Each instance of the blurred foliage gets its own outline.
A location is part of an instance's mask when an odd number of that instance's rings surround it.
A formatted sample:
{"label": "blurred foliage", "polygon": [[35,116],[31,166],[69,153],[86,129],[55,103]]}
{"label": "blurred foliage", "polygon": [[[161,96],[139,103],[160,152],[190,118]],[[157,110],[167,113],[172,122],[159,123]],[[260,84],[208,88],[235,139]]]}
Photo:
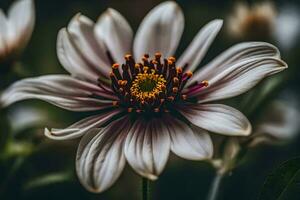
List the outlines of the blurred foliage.
{"label": "blurred foliage", "polygon": [[262,191],[259,198],[261,200],[269,199],[280,200],[295,200],[299,199],[299,193],[300,185],[299,187],[300,179],[300,157],[285,161],[287,162],[285,162],[268,176],[266,181],[263,186]]}
{"label": "blurred foliage", "polygon": [[[92,194],[86,191],[80,184],[76,176],[74,168],[77,140],[69,141],[51,141],[43,136],[43,127],[56,128],[65,127],[87,115],[80,113],[72,113],[42,102],[34,100],[19,103],[5,110],[0,110],[0,200],[30,200],[41,199],[48,200],[71,199],[75,200],[90,199],[139,199],[141,194],[141,180],[128,165],[121,177],[113,187],[102,194]],[[9,67],[0,72],[1,79],[0,90],[16,80],[26,77],[48,74],[66,73],[59,63],[56,54],[56,39],[59,29],[66,26],[71,18],[78,12],[88,16],[94,20],[109,6],[119,10],[128,20],[135,31],[141,20],[150,9],[162,1],[160,0],[54,0],[50,1],[36,0],[37,23],[31,40],[20,60],[16,63],[8,63]],[[262,187],[265,178],[273,168],[283,161],[295,156],[299,156],[299,137],[287,146],[263,146],[250,150],[248,155],[243,161],[247,165],[242,165],[231,174],[224,178],[224,184],[218,199],[244,199],[256,199]],[[205,199],[209,186],[215,171],[206,163],[185,160],[172,156],[166,168],[158,181],[152,183],[153,199],[191,199]],[[300,63],[298,56],[300,52],[299,40],[296,40],[293,50],[286,52],[282,52],[282,57],[289,65],[289,69],[282,73],[262,82],[254,89],[234,99],[226,100],[227,103],[242,110],[254,124],[271,100],[280,96],[281,92],[286,90],[299,95]],[[208,1],[186,0],[177,1],[184,11],[186,24],[183,37],[177,52],[178,56],[182,52],[202,26],[211,20],[217,18],[225,19],[232,11],[233,1],[224,1],[212,0]],[[19,106],[32,106],[44,111],[43,117],[46,118],[31,126],[17,132],[12,131],[7,114]],[[240,41],[231,37],[224,27],[219,34],[201,65],[205,64],[230,46]],[[283,1],[275,1],[278,8],[287,3],[293,3],[300,6],[299,1]],[[0,0],[0,7],[6,9],[11,4],[13,0]],[[279,173],[292,172],[289,168],[284,165]],[[269,41],[276,45],[275,40],[270,37]],[[276,180],[280,185],[285,183]],[[14,119],[10,119],[12,124]]]}

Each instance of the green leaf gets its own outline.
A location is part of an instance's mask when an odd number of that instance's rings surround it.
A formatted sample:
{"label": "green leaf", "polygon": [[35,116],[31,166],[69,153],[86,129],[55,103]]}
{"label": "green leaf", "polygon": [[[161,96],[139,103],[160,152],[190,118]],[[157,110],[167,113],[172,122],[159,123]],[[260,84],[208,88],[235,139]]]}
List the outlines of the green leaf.
{"label": "green leaf", "polygon": [[46,187],[50,185],[63,183],[72,181],[73,177],[73,176],[72,172],[68,171],[64,171],[62,172],[57,172],[44,175],[37,177],[27,182],[24,186],[24,190],[30,190],[42,187]]}
{"label": "green leaf", "polygon": [[292,159],[285,162],[279,167],[272,172],[267,178],[260,194],[259,200],[294,200],[299,199],[300,195],[299,193],[300,189],[300,157],[299,157]]}

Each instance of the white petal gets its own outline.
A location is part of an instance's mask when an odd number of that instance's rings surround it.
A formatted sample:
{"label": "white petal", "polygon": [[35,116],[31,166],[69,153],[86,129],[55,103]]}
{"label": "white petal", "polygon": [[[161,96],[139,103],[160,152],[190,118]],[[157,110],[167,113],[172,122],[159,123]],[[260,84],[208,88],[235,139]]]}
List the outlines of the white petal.
{"label": "white petal", "polygon": [[97,38],[100,43],[104,42],[106,46],[111,54],[114,60],[119,63],[123,63],[125,54],[131,53],[131,48],[132,42],[133,32],[130,26],[124,17],[117,11],[111,8],[109,8],[105,13],[100,16],[96,24],[95,29],[95,34]]}
{"label": "white petal", "polygon": [[126,159],[136,172],[142,176],[152,180],[155,180],[162,171],[168,159],[170,148],[170,139],[167,128],[163,125],[163,120],[157,119],[152,119],[148,121],[144,119],[140,119],[135,122],[130,131],[127,138],[125,144],[124,151]]}
{"label": "white petal", "polygon": [[287,51],[294,47],[296,44],[295,40],[296,41],[299,36],[300,32],[300,21],[299,23],[300,14],[298,6],[288,3],[290,4],[283,4],[286,6],[281,7],[278,16],[277,15],[275,30],[273,31],[273,35],[278,43],[279,43],[280,47]]}
{"label": "white petal", "polygon": [[172,117],[168,117],[165,123],[168,128],[171,138],[171,148],[172,152],[181,157],[186,159],[193,160],[201,160],[211,158],[213,153],[213,145],[210,137],[205,130],[198,128],[191,128],[185,123]]}
{"label": "white petal", "polygon": [[213,20],[203,27],[198,33],[182,55],[178,60],[177,64],[182,67],[188,64],[188,66],[186,70],[192,71],[192,72],[196,70],[209,48],[211,44],[220,30],[222,26],[223,22],[222,20]]}
{"label": "white petal", "polygon": [[268,106],[268,108],[264,114],[263,118],[260,120],[252,137],[271,137],[274,141],[276,140],[284,142],[293,139],[299,133],[300,125],[300,115],[299,106],[297,100],[289,96],[289,102],[282,101],[278,101],[272,102],[272,104]]}
{"label": "white petal", "polygon": [[0,9],[0,28],[1,26],[0,33],[0,61],[5,56],[7,52],[6,53],[7,49],[7,34],[8,24],[7,19],[2,9]]}
{"label": "white petal", "polygon": [[64,28],[59,31],[57,41],[57,53],[59,60],[65,69],[73,76],[80,79],[91,82],[96,83],[98,82],[99,75],[96,69],[89,63],[85,60],[83,56],[75,46],[70,35],[65,28]]}
{"label": "white petal", "polygon": [[202,68],[196,72],[189,83],[193,83],[193,81],[199,81],[208,80],[225,70],[236,63],[241,62],[247,59],[250,59],[266,57],[271,57],[280,58],[280,52],[276,47],[271,44],[264,42],[244,42],[233,46],[225,51]]}
{"label": "white petal", "polygon": [[101,126],[110,120],[122,111],[122,110],[118,109],[114,110],[89,117],[83,119],[79,121],[64,129],[51,129],[51,131],[50,131],[46,128],[44,132],[45,135],[49,138],[56,140],[65,140],[72,139],[80,137],[88,132],[93,129],[97,128],[101,128]]}
{"label": "white petal", "polygon": [[33,0],[18,0],[13,4],[9,10],[8,15],[9,22],[10,26],[8,37],[9,37],[9,45],[17,45],[16,48],[21,49],[26,45],[31,36],[34,27],[35,21],[35,13],[34,4]]}
{"label": "white petal", "polygon": [[82,14],[77,14],[70,22],[67,29],[70,36],[71,41],[73,41],[76,48],[86,60],[91,68],[97,72],[98,76],[101,74],[106,78],[111,70],[111,64],[107,56],[107,49],[103,46],[97,44],[97,40],[94,34],[94,22],[85,16],[81,15]]}
{"label": "white petal", "polygon": [[98,132],[97,130],[93,130],[83,137],[79,145],[77,153],[76,164],[76,168],[77,174],[81,183],[90,191],[99,193],[109,188],[118,178],[123,170],[125,163],[125,158],[123,152],[123,144],[129,129],[130,124],[127,118],[122,118],[117,121],[113,122]]}
{"label": "white petal", "polygon": [[247,118],[243,114],[237,110],[231,107],[225,105],[219,104],[198,104],[196,105],[188,105],[180,108],[177,110],[194,125],[209,131],[215,133],[232,136],[248,136],[251,132],[251,125]]}
{"label": "white petal", "polygon": [[[46,101],[62,108],[74,111],[86,111],[99,110],[111,107],[113,101],[107,97],[117,98],[113,96],[105,93],[95,85],[85,82],[77,80],[69,76],[65,75],[48,75],[34,78],[30,78],[24,79],[13,84],[0,95],[0,105],[4,107],[14,103],[18,101],[29,99],[38,99]],[[99,98],[94,98],[91,96],[96,96]]]}
{"label": "white petal", "polygon": [[218,100],[236,96],[241,94],[247,91],[253,87],[264,78],[279,72],[287,68],[287,64],[281,60],[276,58],[254,58],[239,62],[229,67],[223,71],[216,75],[210,79],[208,79],[209,85],[208,87],[192,95],[192,96],[196,96],[199,100],[199,102],[206,102]]}
{"label": "white petal", "polygon": [[149,12],[142,22],[139,28],[135,37],[133,51],[134,49],[134,56],[138,61],[146,52],[153,56],[156,52],[160,52],[165,56],[163,57],[173,56],[180,40],[184,27],[184,17],[182,12],[179,6],[175,2],[171,1],[167,1],[158,5]]}

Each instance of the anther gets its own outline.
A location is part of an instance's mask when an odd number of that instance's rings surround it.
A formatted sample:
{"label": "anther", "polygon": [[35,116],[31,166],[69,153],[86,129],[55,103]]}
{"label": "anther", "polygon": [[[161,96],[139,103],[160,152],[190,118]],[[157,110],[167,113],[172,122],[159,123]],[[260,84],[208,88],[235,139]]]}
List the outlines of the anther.
{"label": "anther", "polygon": [[187,95],[182,95],[181,98],[182,96],[182,100],[187,100]]}
{"label": "anther", "polygon": [[156,113],[157,113],[161,110],[159,108],[155,108],[154,111]]}
{"label": "anther", "polygon": [[116,63],[112,65],[112,70],[115,75],[116,75],[117,79],[122,79],[121,75],[118,68],[119,68],[120,65],[117,63]]}
{"label": "anther", "polygon": [[135,75],[138,75],[136,74],[140,73],[140,65],[139,64],[135,64],[134,68],[135,72]]}
{"label": "anther", "polygon": [[124,89],[123,88],[119,88],[119,92],[120,94],[124,94]]}
{"label": "anther", "polygon": [[151,60],[151,64],[152,63],[156,65],[159,63],[155,60]]}
{"label": "anther", "polygon": [[173,62],[171,63],[175,63],[176,61],[175,57],[172,57],[172,56],[167,59]]}
{"label": "anther", "polygon": [[191,71],[187,71],[189,72],[186,72],[187,77],[190,78],[194,75],[193,74]]}
{"label": "anther", "polygon": [[139,109],[138,110],[137,108],[136,113],[141,113],[143,111]]}
{"label": "anther", "polygon": [[157,60],[161,58],[161,56],[162,56],[160,52],[156,52],[158,53],[155,53],[155,57]]}
{"label": "anther", "polygon": [[116,63],[112,65],[113,70],[114,69],[118,69],[120,65],[117,63]]}
{"label": "anther", "polygon": [[140,69],[140,64],[135,64],[135,68],[138,69]]}
{"label": "anther", "polygon": [[173,81],[174,86],[178,87],[179,85],[179,80],[176,76],[175,78],[174,76]]}
{"label": "anther", "polygon": [[172,96],[167,97],[168,100],[172,102],[173,100],[174,102],[174,97]]}
{"label": "anther", "polygon": [[117,101],[113,101],[112,104],[114,106],[118,106],[119,104],[119,102]]}
{"label": "anther", "polygon": [[114,73],[112,72],[110,72],[110,77],[112,81],[112,85],[116,87],[118,86],[118,82],[116,77]]}
{"label": "anther", "polygon": [[208,87],[209,86],[209,82],[206,80],[205,80],[201,82],[205,87]]}
{"label": "anther", "polygon": [[127,85],[127,81],[125,80],[119,80],[118,83],[120,86],[126,86]]}
{"label": "anther", "polygon": [[173,93],[177,93],[178,91],[178,87],[173,87],[172,89]]}
{"label": "anther", "polygon": [[149,67],[144,66],[143,69],[144,73],[147,73],[149,68]]}
{"label": "anther", "polygon": [[181,67],[177,67],[176,70],[178,74],[181,74],[183,71]]}
{"label": "anther", "polygon": [[123,79],[130,80],[130,76],[128,70],[128,65],[124,65],[123,63],[122,67],[123,73]]}
{"label": "anther", "polygon": [[128,113],[131,113],[133,111],[133,107],[132,109],[131,107],[127,109]]}
{"label": "anther", "polygon": [[130,54],[126,54],[125,56],[125,60],[128,61],[132,59],[132,55]]}

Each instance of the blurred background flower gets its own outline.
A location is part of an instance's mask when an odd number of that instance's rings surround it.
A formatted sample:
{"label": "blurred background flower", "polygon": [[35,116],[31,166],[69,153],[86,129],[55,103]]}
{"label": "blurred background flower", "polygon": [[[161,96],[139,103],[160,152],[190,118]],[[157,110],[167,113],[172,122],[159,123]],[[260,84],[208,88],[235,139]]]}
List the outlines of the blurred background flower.
{"label": "blurred background flower", "polygon": [[231,36],[241,39],[260,40],[264,40],[268,39],[272,35],[273,31],[276,26],[276,18],[277,12],[273,2],[269,1],[253,4],[251,5],[246,2],[241,1],[235,4],[232,13],[227,19],[228,27],[228,31]]}
{"label": "blurred background flower", "polygon": [[300,27],[300,20],[299,22],[300,14],[299,5],[292,4],[288,4],[281,7],[279,8],[279,12],[276,18],[275,30],[273,32],[273,36],[279,45],[283,50],[287,51],[294,47],[297,43],[296,41],[299,39]]}
{"label": "blurred background flower", "polygon": [[[81,186],[76,178],[74,166],[77,140],[62,143],[46,139],[43,135],[43,127],[63,127],[86,116],[86,114],[71,113],[44,103],[35,101],[19,103],[7,109],[4,113],[10,113],[11,118],[15,118],[13,113],[20,108],[32,107],[42,115],[40,120],[24,124],[24,130],[20,127],[16,129],[12,127],[12,137],[4,152],[1,148],[0,171],[0,199],[47,199],[61,199],[65,198],[80,199],[140,199],[140,178],[126,166],[124,172],[117,183],[110,189],[99,195],[90,194]],[[35,0],[37,18],[34,35],[21,57],[22,67],[27,72],[21,75],[28,77],[49,74],[66,73],[59,63],[56,54],[56,39],[58,30],[66,25],[71,17],[80,11],[94,20],[109,7],[115,8],[127,17],[129,22],[135,31],[145,14],[161,1],[157,0],[142,1],[138,0],[129,1],[117,0],[104,1],[94,0],[55,0],[51,1]],[[300,52],[299,43],[299,30],[298,9],[300,3],[296,1],[279,1],[271,1],[273,19],[268,18],[273,31],[266,31],[264,35],[265,40],[279,47],[283,58],[289,65],[289,69],[282,74],[262,83],[255,89],[248,92],[248,93],[223,102],[241,109],[255,126],[262,130],[256,120],[267,117],[267,107],[279,104],[273,101],[280,102],[280,108],[289,107],[293,114],[284,115],[284,111],[278,112],[278,119],[296,119],[284,116],[296,116],[298,104],[291,103],[290,97],[286,92],[299,95],[299,87],[300,73],[298,56]],[[295,125],[288,134],[296,136],[284,145],[266,145],[262,143],[248,150],[239,167],[223,179],[223,186],[220,191],[219,199],[256,199],[267,175],[281,162],[295,156],[299,155],[299,131]],[[205,199],[210,184],[215,172],[208,163],[182,160],[171,154],[171,158],[160,178],[153,186],[153,199]],[[198,30],[201,27],[212,19],[219,18],[223,19],[226,27],[230,21],[227,17],[233,15],[235,8],[235,2],[211,0],[210,1],[178,0],[178,4],[182,7],[187,20],[181,43],[178,50],[179,55],[184,50]],[[229,47],[241,40],[249,41],[261,37],[261,34],[255,35],[249,35],[243,38],[236,37],[226,28],[218,37],[208,53],[208,57],[203,60],[204,64]],[[9,123],[1,119],[1,139],[10,130]],[[7,11],[14,1],[8,0],[0,0],[0,7]],[[252,1],[246,4],[249,9],[261,5],[260,1]],[[228,149],[229,158],[233,156],[239,147],[235,145],[234,149]],[[293,120],[286,120],[287,124],[298,124]],[[277,132],[267,131],[273,134]],[[271,120],[267,120],[269,125]]]}
{"label": "blurred background flower", "polygon": [[14,60],[16,56],[18,56],[22,50],[23,50],[30,38],[34,27],[35,21],[35,13],[34,4],[33,0],[15,0],[10,7],[6,16],[2,9],[0,11],[0,27],[1,25],[0,34],[0,62],[5,62],[3,61],[9,62],[9,60]]}

